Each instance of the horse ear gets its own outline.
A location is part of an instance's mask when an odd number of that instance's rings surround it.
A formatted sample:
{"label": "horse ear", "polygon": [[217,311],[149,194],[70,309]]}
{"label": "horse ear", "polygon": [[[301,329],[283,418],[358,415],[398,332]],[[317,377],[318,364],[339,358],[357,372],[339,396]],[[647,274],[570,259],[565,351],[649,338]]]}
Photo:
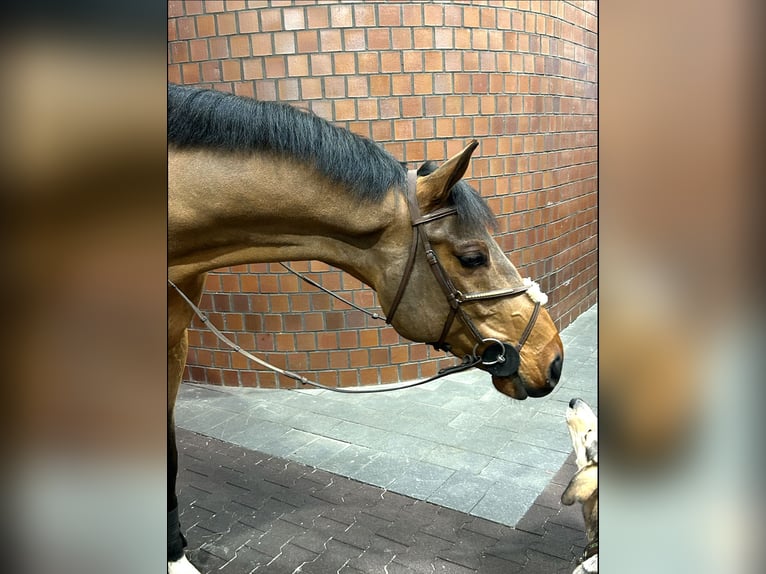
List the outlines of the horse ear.
{"label": "horse ear", "polygon": [[463,150],[451,158],[430,174],[419,179],[417,190],[418,202],[423,213],[427,213],[446,204],[452,187],[459,182],[467,170],[471,156],[479,142],[473,138]]}

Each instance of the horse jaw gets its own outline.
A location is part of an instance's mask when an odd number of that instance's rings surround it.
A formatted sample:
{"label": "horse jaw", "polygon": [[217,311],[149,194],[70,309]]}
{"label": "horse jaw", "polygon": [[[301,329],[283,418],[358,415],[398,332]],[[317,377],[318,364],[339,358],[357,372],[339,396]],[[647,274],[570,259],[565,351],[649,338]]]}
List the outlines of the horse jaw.
{"label": "horse jaw", "polygon": [[517,400],[524,400],[529,396],[525,387],[518,376],[506,377],[501,377],[493,375],[492,378],[492,383],[499,392]]}

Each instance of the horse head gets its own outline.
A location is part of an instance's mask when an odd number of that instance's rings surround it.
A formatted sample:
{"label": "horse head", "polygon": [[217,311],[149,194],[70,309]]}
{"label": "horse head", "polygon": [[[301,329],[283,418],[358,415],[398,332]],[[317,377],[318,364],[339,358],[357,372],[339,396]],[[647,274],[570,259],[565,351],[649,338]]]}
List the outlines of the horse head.
{"label": "horse head", "polygon": [[482,357],[479,367],[491,373],[494,386],[501,392],[516,399],[544,396],[553,390],[560,377],[563,360],[563,350],[558,331],[548,313],[542,306],[547,299],[532,281],[522,278],[489,232],[493,219],[487,205],[477,192],[461,181],[477,143],[473,141],[462,151],[440,166],[425,163],[416,174],[411,173],[409,206],[411,233],[404,225],[400,231],[402,238],[398,261],[400,282],[397,287],[391,283],[396,274],[392,269],[386,274],[388,286],[378,289],[383,307],[395,330],[409,339],[426,342],[459,356]]}

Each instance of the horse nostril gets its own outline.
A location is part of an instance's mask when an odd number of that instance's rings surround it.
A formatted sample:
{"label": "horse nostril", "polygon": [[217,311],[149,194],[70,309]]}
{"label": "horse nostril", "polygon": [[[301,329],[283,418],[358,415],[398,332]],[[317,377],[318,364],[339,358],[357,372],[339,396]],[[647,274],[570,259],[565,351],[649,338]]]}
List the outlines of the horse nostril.
{"label": "horse nostril", "polygon": [[549,368],[549,379],[551,383],[555,385],[559,381],[563,364],[563,358],[558,354],[551,364]]}

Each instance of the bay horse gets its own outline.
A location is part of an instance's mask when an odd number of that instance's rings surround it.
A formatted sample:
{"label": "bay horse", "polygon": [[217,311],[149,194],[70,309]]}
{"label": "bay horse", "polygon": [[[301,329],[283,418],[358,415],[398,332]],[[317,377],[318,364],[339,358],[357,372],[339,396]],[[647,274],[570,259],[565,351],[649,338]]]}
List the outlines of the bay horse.
{"label": "bay horse", "polygon": [[168,85],[168,557],[170,570],[196,572],[184,556],[175,489],[177,465],[173,410],[187,356],[187,330],[194,312],[170,284],[177,286],[192,302],[200,300],[207,271],[245,263],[318,260],[337,267],[368,285],[377,293],[380,305],[394,329],[408,340],[430,343],[459,357],[481,357],[478,366],[492,373],[492,383],[501,392],[515,399],[544,396],[553,390],[561,374],[563,350],[559,334],[546,310],[490,235],[494,215],[480,195],[462,180],[477,140],[438,167],[431,161],[411,172],[377,144],[298,108],[210,90]]}

